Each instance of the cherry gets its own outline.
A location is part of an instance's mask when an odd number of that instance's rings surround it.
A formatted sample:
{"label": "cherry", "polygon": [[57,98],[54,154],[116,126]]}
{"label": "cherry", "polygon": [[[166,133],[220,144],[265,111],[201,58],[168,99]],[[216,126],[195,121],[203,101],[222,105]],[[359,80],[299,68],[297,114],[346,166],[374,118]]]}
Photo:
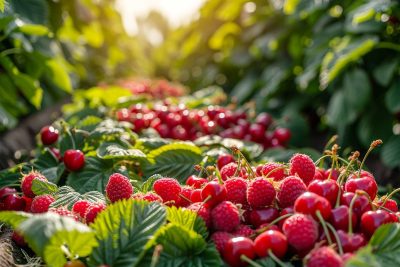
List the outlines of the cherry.
{"label": "cherry", "polygon": [[205,185],[201,192],[202,201],[205,201],[205,203],[211,206],[214,206],[225,199],[226,197],[226,189],[224,185],[218,183],[218,181],[211,181]]}
{"label": "cherry", "polygon": [[[281,217],[285,215],[292,214],[294,214],[294,208],[292,207],[287,207],[283,209],[282,209],[279,215],[279,217]],[[282,229],[282,227],[287,218],[285,219],[280,220],[278,224],[281,229]]]}
{"label": "cherry", "polygon": [[22,197],[24,200],[26,204],[25,203],[25,207],[24,211],[27,212],[31,212],[31,207],[33,199],[34,198],[25,197],[27,196],[22,196]]}
{"label": "cherry", "polygon": [[250,128],[249,129],[249,133],[251,136],[251,140],[256,141],[261,141],[264,137],[264,135],[266,130],[264,126],[259,124],[251,124]]}
{"label": "cherry", "polygon": [[41,136],[41,140],[44,146],[45,145],[50,145],[54,143],[58,140],[59,135],[59,131],[55,128],[52,126],[46,126],[42,128],[40,132]]}
{"label": "cherry", "polygon": [[25,199],[22,197],[15,194],[11,194],[6,196],[3,201],[4,206],[4,210],[17,211],[24,211],[26,204]]}
{"label": "cherry", "polygon": [[86,266],[82,261],[78,260],[71,260],[73,261],[69,261],[63,266],[66,267],[86,267]]}
{"label": "cherry", "polygon": [[361,234],[349,234],[346,232],[342,230],[338,230],[337,233],[343,249],[343,252],[347,253],[350,252],[354,252],[358,250],[360,248],[366,245],[366,241],[365,237]]}
{"label": "cherry", "polygon": [[[338,177],[339,177],[340,173],[337,169],[328,169],[323,172],[325,180],[326,178],[327,180],[330,174],[330,179],[332,179],[336,181],[337,181]],[[332,173],[332,174],[329,173],[333,172]]]}
{"label": "cherry", "polygon": [[286,237],[284,234],[278,231],[272,230],[268,230],[257,237],[254,242],[254,246],[256,254],[260,257],[264,257],[268,256],[268,251],[271,250],[275,256],[279,258],[283,258],[285,255],[287,251],[288,245]]}
{"label": "cherry", "polygon": [[196,202],[201,202],[202,200],[201,194],[202,190],[200,189],[194,189],[191,194],[190,198],[191,202],[195,203]]}
{"label": "cherry", "polygon": [[308,186],[308,191],[312,192],[327,199],[330,202],[331,206],[335,206],[339,192],[339,186],[335,180],[334,180],[328,179],[330,180],[315,180],[311,182]]}
{"label": "cherry", "polygon": [[253,241],[251,239],[244,237],[237,237],[230,239],[226,244],[224,250],[223,257],[226,263],[227,262],[231,267],[235,267],[248,266],[247,262],[245,262],[241,260],[241,256],[243,255],[250,259],[254,259],[256,255],[255,254]]}
{"label": "cherry", "polygon": [[17,192],[14,188],[6,187],[4,187],[0,189],[0,201],[5,197],[9,195],[13,194]]}
{"label": "cherry", "polygon": [[371,237],[377,228],[382,225],[388,223],[392,222],[392,219],[388,212],[387,212],[383,210],[378,210],[374,211],[369,211],[363,214],[361,218],[361,224],[360,222],[361,230],[367,237]]}
{"label": "cherry", "polygon": [[[346,231],[349,229],[349,207],[345,206],[346,205],[342,205],[334,209],[332,209],[332,213],[329,222],[333,225],[335,229],[340,229]],[[356,214],[352,213],[352,228],[355,229],[357,224],[357,218]]]}
{"label": "cherry", "polygon": [[250,211],[250,220],[251,224],[257,228],[261,225],[264,224],[272,222],[274,220],[279,217],[279,212],[277,209],[270,207],[272,208],[268,208],[253,210]]}
{"label": "cherry", "polygon": [[273,138],[277,139],[280,144],[285,144],[289,141],[291,137],[291,133],[289,129],[285,128],[276,128],[273,133]]}
{"label": "cherry", "polygon": [[186,129],[179,125],[172,129],[172,138],[182,140],[187,140],[189,139],[189,135],[186,130]]}
{"label": "cherry", "polygon": [[59,161],[63,160],[62,159],[59,149],[58,149],[54,147],[50,147],[50,153]]}
{"label": "cherry", "polygon": [[63,160],[66,167],[68,169],[71,171],[77,171],[83,168],[83,167],[85,163],[85,158],[83,153],[79,150],[70,149],[66,151],[65,151]]}
{"label": "cherry", "polygon": [[221,168],[228,164],[234,162],[235,162],[235,161],[234,157],[230,154],[222,154],[218,156],[217,163],[218,169],[223,169]]}
{"label": "cherry", "polygon": [[[353,212],[358,216],[356,217],[360,218],[362,214],[373,209],[367,197],[363,195],[359,195],[355,201],[353,207]],[[349,207],[352,200],[355,194],[356,193],[350,192],[346,192],[341,196],[340,203],[341,205],[345,205]]]}
{"label": "cherry", "polygon": [[256,123],[262,125],[266,129],[270,126],[273,120],[271,115],[267,113],[263,112],[259,114],[258,114],[255,120]]}
{"label": "cherry", "polygon": [[197,189],[201,188],[204,184],[208,182],[208,180],[204,178],[199,177],[195,175],[190,175],[186,181],[186,185],[192,186],[193,188]]}
{"label": "cherry", "polygon": [[313,180],[324,180],[326,179],[324,175],[324,171],[326,171],[320,168],[316,168],[315,170],[315,174],[314,175]]}
{"label": "cherry", "polygon": [[318,210],[320,212],[324,220],[328,220],[331,215],[331,206],[328,200],[327,199],[316,194],[311,192],[305,192],[296,199],[294,206],[294,210],[299,213],[307,214],[312,216],[316,219],[318,220],[318,218],[316,214]]}
{"label": "cherry", "polygon": [[398,210],[397,202],[395,200],[391,199],[387,199],[386,201],[386,203],[384,197],[383,199],[379,199],[376,203],[379,207],[382,207],[383,204],[385,202],[385,204],[384,207],[392,211],[393,212],[397,212]]}
{"label": "cherry", "polygon": [[350,178],[346,181],[345,186],[345,191],[348,192],[356,192],[357,190],[361,190],[365,192],[369,195],[371,200],[375,199],[376,195],[377,195],[378,187],[376,181],[372,178],[368,176],[363,176],[365,177],[360,177]]}

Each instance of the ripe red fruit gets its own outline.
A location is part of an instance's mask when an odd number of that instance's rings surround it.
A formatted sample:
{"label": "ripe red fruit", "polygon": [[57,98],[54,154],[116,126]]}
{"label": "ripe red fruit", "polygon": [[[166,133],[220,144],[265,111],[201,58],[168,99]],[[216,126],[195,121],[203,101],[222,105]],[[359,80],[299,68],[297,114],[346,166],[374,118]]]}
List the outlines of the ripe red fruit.
{"label": "ripe red fruit", "polygon": [[27,245],[26,241],[25,241],[24,237],[15,231],[13,231],[12,237],[11,237],[14,242],[20,247],[26,247]]}
{"label": "ripe red fruit", "polygon": [[234,177],[232,178],[227,180],[224,184],[225,187],[227,192],[226,196],[226,200],[231,201],[232,203],[245,205],[247,202],[247,198],[246,194],[247,190],[247,183],[245,179],[238,177]]}
{"label": "ripe red fruit", "polygon": [[43,181],[47,181],[46,177],[40,173],[36,171],[33,171],[28,174],[23,176],[21,182],[21,189],[24,195],[30,198],[34,198],[35,196],[35,195],[32,191],[32,183],[34,179],[37,179]]}
{"label": "ripe red fruit", "polygon": [[[358,216],[356,217],[360,218],[362,214],[373,209],[367,197],[363,195],[358,195],[357,198],[354,203],[353,208],[353,212]],[[349,192],[345,192],[341,197],[340,203],[349,207],[353,198],[355,194],[356,193]]]}
{"label": "ripe red fruit", "polygon": [[254,234],[255,236],[255,231],[247,225],[241,224],[231,233],[236,237],[240,237],[240,236],[244,237],[248,237],[251,238]]}
{"label": "ripe red fruit", "polygon": [[214,243],[218,251],[221,255],[224,253],[225,246],[226,244],[233,236],[232,234],[225,232],[214,232],[211,236],[210,238]]}
{"label": "ripe red fruit", "polygon": [[[345,206],[346,205],[342,205],[334,209],[332,209],[332,213],[330,218],[329,221],[334,227],[334,228],[339,230],[340,229],[346,231],[349,229],[349,215],[350,217],[349,211],[349,207]],[[357,217],[355,213],[353,211],[352,216],[352,225],[353,229],[355,229],[357,225]]]}
{"label": "ripe red fruit", "polygon": [[43,144],[44,145],[50,145],[56,142],[59,136],[59,131],[55,128],[52,126],[46,126],[42,128],[40,132],[41,136],[41,140]]}
{"label": "ripe red fruit", "polygon": [[0,201],[5,197],[8,195],[10,195],[18,192],[13,188],[8,187],[4,187],[0,189]]}
{"label": "ripe red fruit", "polygon": [[[324,171],[324,179],[328,179],[329,175],[330,177],[330,179],[337,181],[338,177],[340,176],[340,172],[336,169],[330,170],[332,169],[328,169]],[[332,173],[332,174],[329,173],[333,172]]]}
{"label": "ripe red fruit", "polygon": [[361,216],[361,220],[360,224],[361,230],[367,237],[371,237],[377,228],[382,225],[387,223],[391,223],[392,219],[389,213],[383,210],[378,210],[374,211],[369,211],[365,213]]}
{"label": "ripe red fruit", "polygon": [[287,239],[285,235],[278,231],[273,230],[269,230],[261,234],[255,239],[254,244],[256,254],[260,257],[264,257],[268,256],[268,251],[271,250],[275,256],[279,258],[283,258],[285,255],[287,251],[288,245]]}
{"label": "ripe red fruit", "polygon": [[146,201],[153,202],[158,202],[162,203],[162,198],[158,195],[152,192],[148,192],[143,195],[142,195],[141,199]]}
{"label": "ripe red fruit", "polygon": [[65,151],[63,159],[64,164],[68,170],[73,171],[78,171],[83,168],[83,167],[85,163],[85,157],[83,153],[79,150],[70,149],[66,151]]}
{"label": "ripe red fruit", "polygon": [[50,204],[54,202],[56,200],[50,195],[39,195],[41,196],[37,196],[33,199],[31,207],[31,212],[34,213],[43,213],[48,211]]}
{"label": "ripe red fruit", "polygon": [[296,251],[301,252],[307,251],[313,248],[315,243],[318,238],[318,227],[317,223],[313,220],[311,216],[306,215],[302,214],[295,214],[284,221],[282,229],[287,238],[288,242]]}
{"label": "ripe red fruit", "polygon": [[[386,202],[383,207],[390,210],[393,212],[397,212],[398,210],[397,202],[395,200],[391,199],[387,199]],[[385,198],[383,197],[377,201],[376,204],[380,207],[382,207],[383,203],[385,202]]]}
{"label": "ripe red fruit", "polygon": [[[24,211],[27,212],[31,212],[31,207],[33,199],[31,198],[25,197],[27,196],[22,196],[25,201],[26,204],[25,207]],[[1,201],[0,203],[1,205]]]}
{"label": "ripe red fruit", "polygon": [[84,218],[88,208],[89,207],[91,203],[89,201],[85,200],[80,200],[76,202],[75,203],[72,208],[72,211],[76,213],[82,218]]}
{"label": "ripe red fruit", "polygon": [[190,200],[193,189],[194,188],[188,187],[182,187],[182,189],[180,193],[179,194],[179,199],[177,203],[176,204],[177,207],[186,207],[190,205],[191,203],[191,201]]}
{"label": "ripe red fruit", "polygon": [[252,208],[255,209],[270,206],[274,200],[276,195],[276,192],[273,186],[269,181],[262,177],[258,177],[250,181],[247,190],[247,201]]}
{"label": "ripe red fruit", "polygon": [[214,206],[227,198],[226,197],[227,192],[225,186],[220,184],[216,181],[211,181],[204,186],[201,193],[202,199],[207,205]]}
{"label": "ripe red fruit", "polygon": [[277,139],[278,140],[280,144],[285,144],[289,141],[291,137],[291,133],[289,129],[285,128],[276,128],[273,133],[273,138]]}
{"label": "ripe red fruit", "polygon": [[330,203],[332,207],[335,206],[339,192],[339,186],[337,182],[334,180],[330,179],[328,180],[313,180],[308,186],[308,191],[312,192],[327,199]]}
{"label": "ripe red fruit", "polygon": [[240,219],[239,212],[238,208],[231,202],[229,201],[222,201],[222,202],[218,204],[215,208],[212,209],[211,214],[212,223],[215,230],[220,231],[232,232],[240,223]]}
{"label": "ripe red fruit", "polygon": [[79,216],[74,213],[63,207],[60,207],[56,208],[49,208],[49,210],[47,211],[57,213],[58,215],[68,217],[74,219],[75,221],[79,221]]}
{"label": "ripe red fruit", "polygon": [[293,206],[295,201],[301,194],[305,192],[307,188],[303,181],[299,178],[295,176],[290,176],[281,181],[278,191],[277,196],[278,201],[281,208],[285,208],[291,206]]}
{"label": "ripe red fruit", "polygon": [[218,156],[217,163],[218,169],[220,170],[226,165],[230,163],[235,162],[235,161],[234,157],[230,154],[222,154]]}
{"label": "ripe red fruit", "polygon": [[164,202],[171,202],[176,203],[178,202],[180,198],[179,193],[181,192],[181,188],[179,183],[176,179],[170,178],[161,178],[156,181],[153,185],[153,190],[162,198]]}
{"label": "ripe red fruit", "polygon": [[[235,176],[238,166],[236,163],[232,162],[224,166],[220,171],[221,177],[224,181],[231,177]],[[237,176],[241,177],[245,177],[246,173],[245,169],[243,168],[241,168],[241,169],[237,175]]]}
{"label": "ripe red fruit", "polygon": [[371,200],[374,200],[376,196],[378,191],[378,187],[376,181],[368,176],[363,176],[365,177],[354,177],[348,179],[345,184],[345,191],[348,192],[356,192],[357,190],[361,190],[365,192],[369,195]]}
{"label": "ripe red fruit", "polygon": [[249,130],[249,132],[251,136],[251,140],[256,141],[260,141],[264,138],[265,132],[266,130],[264,126],[260,124],[251,124]]}
{"label": "ripe red fruit", "polygon": [[251,239],[244,237],[236,237],[231,239],[225,244],[225,245],[223,257],[226,263],[227,263],[232,267],[238,267],[247,266],[247,263],[241,260],[241,256],[244,255],[248,258],[250,259],[254,259],[256,255],[255,254],[253,241]]}
{"label": "ripe red fruit", "polygon": [[197,213],[197,215],[201,217],[204,221],[208,229],[209,228],[210,228],[212,223],[211,220],[211,210],[207,207],[203,204],[205,203],[196,202],[198,203],[194,203],[187,207],[187,209],[191,210]]}
{"label": "ripe red fruit", "polygon": [[337,232],[342,248],[345,253],[350,252],[355,252],[360,248],[366,245],[367,243],[365,237],[361,234],[353,233],[355,234],[349,234],[345,231],[341,230],[338,230]]}
{"label": "ripe red fruit", "polygon": [[250,211],[250,221],[253,226],[257,228],[263,224],[269,223],[278,218],[279,216],[279,211],[276,209],[271,207],[269,208],[259,209]]}
{"label": "ripe red fruit", "polygon": [[331,206],[328,200],[327,199],[316,194],[311,192],[305,192],[297,198],[295,202],[294,207],[295,212],[311,215],[314,219],[318,220],[317,213],[317,211],[319,211],[325,221],[326,220],[331,216]]}
{"label": "ripe red fruit", "polygon": [[208,180],[204,178],[199,177],[195,175],[190,175],[186,181],[186,185],[192,186],[194,188],[198,189],[202,187]]}
{"label": "ripe red fruit", "polygon": [[[285,215],[292,214],[294,214],[294,208],[292,207],[287,207],[283,209],[282,209],[279,214],[279,217],[281,217]],[[288,218],[284,219],[283,219],[278,222],[279,227],[282,228],[283,224],[286,220]]]}
{"label": "ripe red fruit", "polygon": [[5,196],[2,202],[3,204],[3,208],[4,210],[15,211],[24,211],[25,209],[26,203],[24,198],[15,194],[13,194]]}
{"label": "ripe red fruit", "polygon": [[202,190],[200,189],[194,189],[191,193],[190,199],[192,203],[198,202],[202,202],[202,199],[201,194]]}
{"label": "ripe red fruit", "polygon": [[89,206],[85,215],[85,220],[86,224],[94,223],[95,219],[99,213],[106,209],[106,205],[104,203],[100,203],[100,202],[98,203],[93,203]]}
{"label": "ripe red fruit", "polygon": [[286,176],[285,172],[285,168],[283,164],[275,163],[276,162],[272,162],[270,163],[266,163],[262,168],[262,172],[261,170],[262,175],[266,177],[267,178],[272,178],[276,181],[280,181],[284,179]]}
{"label": "ripe red fruit", "polygon": [[271,115],[267,113],[263,112],[258,114],[255,120],[256,123],[264,126],[266,130],[269,126],[270,126],[273,120]]}
{"label": "ripe red fruit", "polygon": [[119,200],[125,199],[129,199],[133,193],[133,187],[130,182],[130,181],[127,177],[123,175],[118,173],[113,173],[115,174],[110,175],[108,182],[105,189],[106,195],[109,200],[113,203]]}
{"label": "ripe red fruit", "polygon": [[329,267],[342,267],[344,264],[341,258],[331,247],[323,246],[324,247],[320,247],[313,250],[306,256],[305,260],[306,264],[304,264],[308,267],[322,267],[320,266]]}
{"label": "ripe red fruit", "polygon": [[316,169],[313,161],[310,157],[304,154],[294,154],[290,160],[290,169],[289,171],[291,175],[296,175],[296,174],[303,180],[305,184],[308,184],[313,178],[315,173],[315,169]]}

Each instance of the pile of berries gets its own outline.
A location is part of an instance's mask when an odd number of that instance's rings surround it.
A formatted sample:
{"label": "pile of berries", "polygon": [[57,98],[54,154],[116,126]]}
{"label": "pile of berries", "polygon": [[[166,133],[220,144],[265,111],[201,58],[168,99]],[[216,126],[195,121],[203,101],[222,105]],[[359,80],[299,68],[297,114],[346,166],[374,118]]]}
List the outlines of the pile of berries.
{"label": "pile of berries", "polygon": [[255,118],[253,122],[249,122],[250,119],[247,113],[243,111],[233,111],[226,107],[218,106],[209,106],[205,109],[188,109],[184,104],[176,105],[171,105],[164,103],[158,103],[151,107],[143,104],[137,104],[131,107],[118,110],[116,116],[119,121],[128,121],[132,123],[136,132],[140,132],[144,129],[151,128],[155,129],[163,138],[170,138],[182,140],[194,140],[202,136],[217,134],[225,138],[232,138],[260,143],[266,148],[284,146],[287,144],[291,136],[290,130],[286,128],[276,127],[274,120],[268,113],[261,113]]}

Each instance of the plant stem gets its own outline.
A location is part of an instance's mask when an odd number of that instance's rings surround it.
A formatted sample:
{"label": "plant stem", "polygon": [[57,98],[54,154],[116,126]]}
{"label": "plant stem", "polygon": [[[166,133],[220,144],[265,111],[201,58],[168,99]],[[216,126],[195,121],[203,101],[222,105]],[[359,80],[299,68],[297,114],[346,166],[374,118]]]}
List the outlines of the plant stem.
{"label": "plant stem", "polygon": [[281,267],[288,267],[288,265],[283,262],[277,257],[276,256],[272,251],[270,248],[268,251],[269,256]]}
{"label": "plant stem", "polygon": [[343,255],[343,250],[341,242],[336,230],[330,223],[326,223],[327,226],[331,231],[335,237],[339,252],[340,255]]}
{"label": "plant stem", "polygon": [[326,223],[319,210],[316,211],[316,216],[317,216],[321,224],[326,236],[327,240],[330,246],[331,244],[332,246],[332,241],[330,237],[328,229]]}

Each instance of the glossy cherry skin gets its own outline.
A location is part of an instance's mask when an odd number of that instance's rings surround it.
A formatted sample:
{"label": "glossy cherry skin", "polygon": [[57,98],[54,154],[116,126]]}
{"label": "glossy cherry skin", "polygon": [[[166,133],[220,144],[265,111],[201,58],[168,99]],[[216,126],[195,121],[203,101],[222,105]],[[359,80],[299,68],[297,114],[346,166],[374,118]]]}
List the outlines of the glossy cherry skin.
{"label": "glossy cherry skin", "polygon": [[269,223],[279,217],[279,212],[277,209],[270,207],[272,208],[268,208],[253,210],[250,211],[250,220],[251,224],[257,228],[258,227],[263,224]]}
{"label": "glossy cherry skin", "polygon": [[325,220],[329,219],[331,215],[331,206],[328,200],[314,193],[310,192],[305,192],[296,199],[294,206],[294,210],[299,213],[307,214],[313,216],[317,221],[319,220],[316,214],[317,211],[319,211],[324,219]]}
{"label": "glossy cherry skin", "polygon": [[8,195],[9,195],[13,194],[17,192],[14,188],[6,187],[4,187],[0,189],[0,201],[5,197]]}
{"label": "glossy cherry skin", "polygon": [[15,194],[11,194],[13,195],[7,195],[3,200],[4,208],[5,210],[16,211],[24,211],[26,204],[24,198]]}
{"label": "glossy cherry skin", "polygon": [[383,210],[377,210],[375,211],[369,211],[363,214],[361,218],[360,227],[361,225],[361,230],[367,237],[371,237],[377,228],[382,225],[387,223],[391,223],[392,219],[388,212],[387,212]]}
{"label": "glossy cherry skin", "polygon": [[254,241],[254,245],[256,254],[260,257],[264,257],[268,256],[268,251],[271,250],[276,257],[280,258],[280,259],[284,257],[287,251],[288,247],[286,236],[282,233],[278,231],[273,230],[269,230],[259,235]]}
{"label": "glossy cherry skin", "polygon": [[83,167],[85,163],[85,157],[83,153],[79,150],[70,149],[66,151],[65,151],[63,159],[65,167],[71,171],[77,171],[83,168]]}
{"label": "glossy cherry skin", "polygon": [[46,126],[42,128],[40,132],[41,136],[41,140],[43,144],[44,145],[50,145],[54,143],[58,140],[59,134],[58,130],[52,126]]}
{"label": "glossy cherry skin", "polygon": [[376,196],[378,191],[378,187],[376,181],[372,178],[368,176],[363,176],[365,177],[355,177],[347,180],[345,184],[345,191],[348,192],[356,192],[357,190],[361,190],[365,192],[369,195],[371,200],[374,200]]}
{"label": "glossy cherry skin", "polygon": [[268,128],[271,124],[273,120],[272,116],[270,114],[263,112],[258,114],[255,120],[256,123],[262,125],[266,128]]}
{"label": "glossy cherry skin", "polygon": [[211,181],[204,186],[201,192],[202,201],[206,201],[205,202],[207,205],[214,206],[219,203],[225,200],[227,192],[225,186],[221,184],[220,185],[218,181]]}
{"label": "glossy cherry skin", "polygon": [[356,251],[367,244],[365,237],[361,234],[353,233],[355,234],[349,234],[346,232],[342,230],[338,230],[337,233],[341,243],[342,248],[345,253],[350,252],[354,252]]}
{"label": "glossy cherry skin", "polygon": [[285,144],[289,141],[291,137],[291,133],[289,129],[285,128],[276,128],[273,133],[273,138],[277,139],[280,144]]}
{"label": "glossy cherry skin", "polygon": [[[360,218],[362,214],[373,209],[367,197],[363,195],[359,195],[355,201],[353,207],[353,212],[358,216],[356,217]],[[345,192],[341,197],[340,203],[349,207],[353,198],[355,194],[351,192]]]}
{"label": "glossy cherry skin", "polygon": [[192,186],[193,188],[198,189],[202,187],[202,186],[208,182],[208,180],[204,178],[199,177],[195,175],[190,175],[186,181],[186,185]]}
{"label": "glossy cherry skin", "polygon": [[327,199],[330,203],[332,207],[335,206],[339,192],[339,186],[335,180],[330,179],[328,180],[313,180],[308,186],[308,191],[312,192]]}
{"label": "glossy cherry skin", "polygon": [[[332,213],[329,222],[333,225],[335,229],[339,230],[340,229],[346,231],[349,229],[349,207],[345,206],[346,205],[342,205],[334,209],[332,209]],[[352,228],[356,230],[357,222],[357,217],[355,213],[352,213]]]}
{"label": "glossy cherry skin", "polygon": [[385,204],[384,207],[392,211],[393,212],[397,212],[398,210],[398,206],[396,201],[392,199],[387,199],[386,202],[385,201],[385,199],[380,199],[375,203],[380,207],[385,203]]}
{"label": "glossy cherry skin", "polygon": [[[329,174],[330,175],[330,179],[332,179],[336,181],[337,181],[338,178],[340,174],[340,172],[336,169],[330,170],[332,169],[328,169],[324,171],[324,178],[327,179],[329,178]],[[332,173],[332,174],[329,173],[333,172]]]}
{"label": "glossy cherry skin", "polygon": [[232,162],[236,162],[235,161],[234,157],[230,154],[223,154],[218,156],[217,163],[218,169],[220,169],[224,166]]}
{"label": "glossy cherry skin", "polygon": [[255,253],[253,241],[251,239],[244,237],[237,237],[230,239],[226,244],[224,250],[223,257],[226,263],[227,263],[232,267],[239,267],[246,266],[249,265],[245,262],[241,260],[241,256],[244,255],[250,259],[254,259],[256,255]]}
{"label": "glossy cherry skin", "polygon": [[194,189],[191,194],[190,198],[191,202],[195,203],[196,202],[200,202],[202,201],[201,192],[203,190],[199,189]]}
{"label": "glossy cherry skin", "polygon": [[[283,215],[294,214],[295,210],[294,212],[294,207],[290,206],[292,207],[287,207],[281,210],[279,216],[280,217],[285,216]],[[285,219],[283,219],[278,222],[279,228],[282,229],[282,227],[287,218],[290,218],[288,217]]]}

